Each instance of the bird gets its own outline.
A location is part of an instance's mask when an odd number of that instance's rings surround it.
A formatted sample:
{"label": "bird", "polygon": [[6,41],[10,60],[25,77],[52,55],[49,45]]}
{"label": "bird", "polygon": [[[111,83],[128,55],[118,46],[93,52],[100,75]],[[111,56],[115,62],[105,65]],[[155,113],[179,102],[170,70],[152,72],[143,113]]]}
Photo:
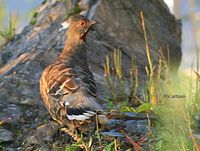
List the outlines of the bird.
{"label": "bird", "polygon": [[67,37],[64,48],[58,56],[53,63],[46,67],[42,73],[40,80],[40,92],[42,97],[43,103],[47,109],[53,119],[63,126],[66,126],[72,130],[77,129],[81,130],[81,127],[88,127],[97,114],[103,112],[103,107],[99,103],[97,99],[96,84],[92,73],[89,68],[87,60],[87,48],[86,37],[90,29],[98,22],[94,20],[90,20],[85,17],[77,14],[72,16],[63,23],[64,28],[68,28],[66,35]]}

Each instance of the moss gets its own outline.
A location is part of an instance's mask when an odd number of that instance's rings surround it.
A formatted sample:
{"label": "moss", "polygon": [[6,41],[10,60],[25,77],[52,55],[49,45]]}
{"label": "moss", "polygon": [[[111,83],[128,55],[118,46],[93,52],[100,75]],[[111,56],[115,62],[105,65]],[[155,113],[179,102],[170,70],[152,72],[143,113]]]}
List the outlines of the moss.
{"label": "moss", "polygon": [[35,25],[36,23],[36,17],[37,19],[38,12],[34,12],[32,17],[31,22],[30,20],[31,25]]}
{"label": "moss", "polygon": [[68,1],[66,0],[58,0],[58,2],[61,2],[66,3]]}
{"label": "moss", "polygon": [[44,5],[47,1],[48,0],[43,0],[42,5]]}
{"label": "moss", "polygon": [[67,18],[68,18],[73,15],[76,14],[80,13],[82,10],[79,5],[77,5],[67,14]]}

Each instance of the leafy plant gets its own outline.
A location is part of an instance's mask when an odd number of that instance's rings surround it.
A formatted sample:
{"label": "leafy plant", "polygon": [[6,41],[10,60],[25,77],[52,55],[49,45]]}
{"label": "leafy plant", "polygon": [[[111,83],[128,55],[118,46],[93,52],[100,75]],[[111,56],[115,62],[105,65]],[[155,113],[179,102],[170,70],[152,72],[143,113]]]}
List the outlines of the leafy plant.
{"label": "leafy plant", "polygon": [[68,145],[65,147],[65,151],[78,151],[79,148],[80,150],[79,146],[72,144],[73,145]]}
{"label": "leafy plant", "polygon": [[68,1],[66,0],[60,0],[58,1],[66,3]]}
{"label": "leafy plant", "polygon": [[82,10],[78,4],[76,5],[75,6],[68,14],[67,17],[68,18],[73,15],[76,14],[80,13]]}
{"label": "leafy plant", "polygon": [[42,3],[43,4],[44,4],[48,1],[47,0],[43,0]]}
{"label": "leafy plant", "polygon": [[31,21],[30,20],[31,25],[35,25],[36,24],[38,12],[34,12],[32,16]]}
{"label": "leafy plant", "polygon": [[0,32],[0,36],[6,40],[6,43],[11,40],[12,40],[15,35],[16,24],[15,23],[14,16],[12,15],[10,15],[10,18],[8,27],[6,27],[1,31]]}
{"label": "leafy plant", "polygon": [[114,145],[115,145],[114,141],[110,143],[107,145],[106,144],[106,149],[104,150],[109,151],[114,151]]}
{"label": "leafy plant", "polygon": [[115,139],[114,141],[106,145],[105,150],[106,151],[117,151],[118,150],[117,147],[117,140]]}

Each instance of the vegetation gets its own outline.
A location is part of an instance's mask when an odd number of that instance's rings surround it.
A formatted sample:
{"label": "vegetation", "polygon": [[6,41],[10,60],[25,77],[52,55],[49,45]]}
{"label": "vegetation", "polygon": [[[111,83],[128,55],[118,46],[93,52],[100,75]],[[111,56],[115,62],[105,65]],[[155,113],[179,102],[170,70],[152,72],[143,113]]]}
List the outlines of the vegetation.
{"label": "vegetation", "polygon": [[67,14],[67,18],[68,18],[73,15],[76,14],[80,13],[82,10],[78,4]]}
{"label": "vegetation", "polygon": [[0,31],[0,36],[4,39],[6,43],[11,40],[12,40],[15,35],[16,23],[16,22],[13,15],[10,15],[9,23],[8,27],[4,27],[4,29]]}
{"label": "vegetation", "polygon": [[33,13],[30,23],[32,24],[30,25],[35,25],[36,24],[38,12],[33,12]]}
{"label": "vegetation", "polygon": [[6,10],[5,5],[3,0],[0,5],[0,23],[1,21],[0,28],[0,47],[3,44],[5,44],[14,38],[15,34],[15,29],[16,31],[18,21],[17,19],[17,15],[14,13],[10,13],[10,14],[7,21],[9,22],[7,24],[6,21]]}
{"label": "vegetation", "polygon": [[43,0],[42,3],[43,4],[44,4],[48,1],[47,0]]}
{"label": "vegetation", "polygon": [[[145,67],[147,76],[148,78],[146,82],[143,86],[143,92],[139,87],[138,81],[139,75],[135,59],[132,59],[132,63],[130,71],[130,82],[123,77],[122,64],[122,55],[120,50],[116,49],[114,50],[113,54],[108,54],[105,59],[104,69],[105,69],[104,75],[107,82],[107,87],[112,90],[111,96],[108,100],[108,110],[118,108],[122,112],[138,112],[146,113],[147,118],[152,115],[156,115],[156,120],[149,119],[148,135],[149,141],[147,142],[149,150],[164,151],[178,150],[182,151],[193,150],[199,151],[200,147],[199,145],[200,141],[196,139],[194,133],[199,131],[193,117],[196,115],[199,117],[200,107],[199,97],[200,97],[199,85],[200,79],[200,74],[196,72],[191,71],[191,76],[189,77],[181,73],[181,76],[175,76],[169,72],[168,64],[169,62],[164,61],[161,48],[159,51],[158,60],[159,60],[158,64],[154,64],[151,60],[150,50],[149,49],[143,13],[141,13],[141,23],[144,34],[144,40],[146,47],[146,51],[147,59],[149,64]],[[120,141],[116,139],[112,142],[105,144],[100,134],[98,133],[99,145],[107,151],[116,151],[123,146]],[[129,136],[122,130],[120,131],[126,138],[133,148],[137,151],[145,150],[139,143],[134,141],[134,138]],[[130,99],[130,94],[132,99],[140,102],[140,106],[135,108],[129,103]],[[137,97],[137,91],[142,91],[144,98],[143,100]],[[85,141],[85,146],[91,146],[86,149],[93,150],[91,139],[87,144]],[[128,94],[125,89],[128,82],[132,84]],[[195,72],[196,80],[192,77]],[[94,143],[96,135],[92,137]],[[160,78],[164,75],[164,79]],[[165,60],[169,60],[167,57]]]}
{"label": "vegetation", "polygon": [[[149,48],[144,16],[142,11],[140,15],[144,39],[144,43],[146,50],[146,54],[148,63],[145,67],[147,77],[148,77],[144,84],[139,83],[139,74],[136,59],[132,57],[132,62],[130,66],[130,76],[129,80],[123,77],[122,60],[123,59],[121,51],[117,49],[114,50],[113,54],[108,54],[105,59],[104,70],[105,79],[107,82],[107,87],[113,92],[107,100],[108,106],[108,111],[115,108],[119,109],[120,112],[130,112],[145,113],[149,120],[148,135],[149,138],[148,145],[151,150],[166,151],[164,150],[174,151],[178,150],[183,151],[191,150],[192,151],[199,151],[200,147],[199,145],[200,141],[196,138],[194,134],[199,132],[197,120],[195,119],[200,117],[200,75],[198,71],[199,65],[199,58],[197,57],[197,65],[196,69],[191,68],[191,75],[188,76],[181,72],[181,76],[174,77],[169,71],[169,67],[170,62],[164,60],[171,60],[163,57],[162,49],[159,50],[158,60],[158,64],[153,64],[151,57],[151,52]],[[88,150],[95,150],[95,147],[103,148],[107,151],[116,151],[124,145],[119,140],[115,139],[111,142],[107,142],[103,140],[97,125],[97,129],[95,133],[89,137],[89,140],[84,140],[82,136],[72,134],[72,136],[78,142],[75,142],[70,145],[66,145],[65,151],[75,151],[81,148]],[[10,16],[9,26],[0,31],[0,36],[5,39],[6,42],[11,41],[15,34],[15,24],[12,16]],[[129,145],[137,151],[143,150],[139,143],[138,143],[131,137],[126,134],[123,130],[119,130],[125,137],[128,141]],[[77,5],[68,15],[68,17],[81,11],[80,7]],[[34,12],[30,24],[35,25],[38,13]],[[149,118],[152,114],[156,116],[156,120],[152,120]],[[138,97],[138,92],[142,93],[142,97]],[[197,51],[197,56],[199,55],[198,49]],[[127,85],[130,86],[127,91]],[[3,124],[0,120],[0,126]],[[164,75],[164,79],[160,78]],[[62,130],[66,132],[66,129]],[[2,149],[1,145],[0,149]]]}

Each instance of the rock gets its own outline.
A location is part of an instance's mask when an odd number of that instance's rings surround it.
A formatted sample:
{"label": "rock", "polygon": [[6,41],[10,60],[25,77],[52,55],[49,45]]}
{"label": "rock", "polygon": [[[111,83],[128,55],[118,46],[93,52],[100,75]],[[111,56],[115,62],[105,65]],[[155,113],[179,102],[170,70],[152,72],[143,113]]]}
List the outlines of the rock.
{"label": "rock", "polygon": [[127,120],[129,121],[125,121],[125,130],[129,132],[131,132],[136,131],[137,127],[137,121],[135,120]]}
{"label": "rock", "polygon": [[101,133],[103,137],[103,139],[107,140],[108,141],[112,141],[116,138],[122,138],[123,136],[124,135],[120,133],[113,130],[114,131],[102,132]]}
{"label": "rock", "polygon": [[148,125],[148,121],[146,120],[138,120],[137,123],[137,127],[143,126],[147,127]]}
{"label": "rock", "polygon": [[[123,117],[127,120],[134,120],[132,119],[136,120],[139,120],[148,119],[147,115],[143,113],[129,112],[124,112],[123,111],[122,116],[125,116]],[[152,114],[150,114],[149,117],[151,119],[156,119],[156,117]]]}
{"label": "rock", "polygon": [[13,135],[13,133],[6,129],[0,129],[0,142],[9,142],[14,140]]}
{"label": "rock", "polygon": [[[1,94],[0,99],[5,98],[3,99],[13,103],[20,103],[28,105],[42,105],[39,90],[38,83],[40,75],[43,69],[53,61],[64,46],[65,38],[65,31],[59,32],[60,24],[66,18],[66,14],[69,14],[79,7],[78,11],[85,14],[90,18],[94,18],[102,23],[95,27],[95,30],[89,34],[87,39],[88,47],[88,58],[91,70],[99,76],[103,78],[103,69],[105,57],[108,53],[112,53],[114,49],[120,49],[122,52],[122,58],[123,74],[128,77],[131,64],[131,56],[134,56],[138,65],[141,79],[145,79],[145,67],[147,63],[143,33],[141,26],[140,11],[144,12],[146,28],[148,31],[148,40],[152,58],[155,64],[158,60],[158,49],[162,46],[164,56],[167,57],[167,52],[166,48],[168,45],[170,52],[171,63],[175,67],[172,69],[175,73],[181,61],[181,24],[170,13],[164,2],[162,0],[136,1],[123,1],[119,0],[113,1],[98,0],[94,1],[89,0],[80,2],[71,0],[65,3],[54,0],[50,0],[40,6],[37,10],[36,24],[26,26],[22,32],[6,45],[1,48],[0,55],[2,59],[7,56],[4,60],[4,65],[0,70],[0,88]],[[105,80],[99,80],[98,82],[99,87],[105,84]],[[105,89],[100,89],[103,90],[100,94],[101,98],[105,93]],[[95,59],[97,55],[99,59]]]}
{"label": "rock", "polygon": [[33,132],[33,135],[29,136],[26,140],[26,146],[29,146],[33,144],[40,145],[45,143],[46,142],[51,142],[53,139],[53,135],[54,135],[57,130],[58,132],[59,126],[59,124],[55,122],[50,122],[50,123],[40,126]]}
{"label": "rock", "polygon": [[105,129],[104,127],[103,132],[104,130],[109,131],[115,130],[118,131],[122,128],[125,128],[125,121],[118,119],[109,119],[106,124]]}
{"label": "rock", "polygon": [[146,120],[127,120],[123,121],[125,120],[114,119],[110,119],[107,121],[106,128],[106,129],[111,131],[114,130],[118,130],[123,129],[127,132],[132,135],[132,134],[134,135],[136,133],[145,133],[148,129],[148,121]]}
{"label": "rock", "polygon": [[115,119],[109,119],[106,124],[107,126],[108,127],[113,129],[117,127],[119,128],[119,126],[123,126],[124,122],[123,120]]}
{"label": "rock", "polygon": [[49,151],[51,149],[47,146],[44,146],[40,147],[39,151]]}
{"label": "rock", "polygon": [[139,133],[143,133],[143,134],[147,132],[148,128],[148,121],[146,120],[127,120],[129,121],[125,121],[125,129],[128,133],[129,131],[129,134]]}
{"label": "rock", "polygon": [[13,104],[11,104],[5,101],[0,100],[0,111],[1,109],[0,116],[0,121],[3,123],[16,123],[20,121],[20,119],[21,115],[22,115],[20,106]]}
{"label": "rock", "polygon": [[198,115],[194,115],[194,119],[198,121],[200,121],[200,116]]}
{"label": "rock", "polygon": [[147,119],[147,116],[145,114],[133,112],[124,112],[123,115],[126,119],[139,119],[137,120],[142,119]]}
{"label": "rock", "polygon": [[18,149],[16,148],[6,148],[6,151],[16,151]]}
{"label": "rock", "polygon": [[[95,12],[94,17],[102,23],[102,24],[98,26],[98,30],[97,31],[99,35],[97,39],[97,42],[101,43],[98,48],[105,47],[102,53],[95,51],[97,47],[93,48],[93,54],[96,53],[96,56],[104,58],[106,53],[114,48],[120,49],[124,53],[122,53],[124,69],[126,69],[130,65],[128,57],[132,55],[136,57],[137,63],[139,66],[139,70],[144,70],[143,66],[146,64],[145,47],[143,38],[143,34],[141,28],[140,11],[144,11],[145,23],[146,27],[148,31],[148,39],[151,52],[151,56],[156,63],[158,54],[155,52],[162,46],[164,55],[166,56],[166,44],[170,44],[170,57],[173,57],[171,64],[175,64],[175,71],[180,63],[181,57],[181,49],[180,45],[181,41],[181,26],[180,22],[175,20],[174,16],[171,15],[168,9],[162,0],[151,0],[147,2],[145,0],[137,1],[124,1],[118,0],[114,1],[114,2],[110,0],[106,1],[102,0],[100,4],[97,7]],[[99,59],[98,62],[101,64],[103,60]],[[158,37],[164,37],[164,39],[158,39]],[[101,42],[103,38],[105,41]],[[163,35],[165,32],[167,35]],[[166,36],[168,35],[169,33],[170,37]],[[95,59],[94,63],[97,62]],[[175,28],[173,27],[175,24]]]}

